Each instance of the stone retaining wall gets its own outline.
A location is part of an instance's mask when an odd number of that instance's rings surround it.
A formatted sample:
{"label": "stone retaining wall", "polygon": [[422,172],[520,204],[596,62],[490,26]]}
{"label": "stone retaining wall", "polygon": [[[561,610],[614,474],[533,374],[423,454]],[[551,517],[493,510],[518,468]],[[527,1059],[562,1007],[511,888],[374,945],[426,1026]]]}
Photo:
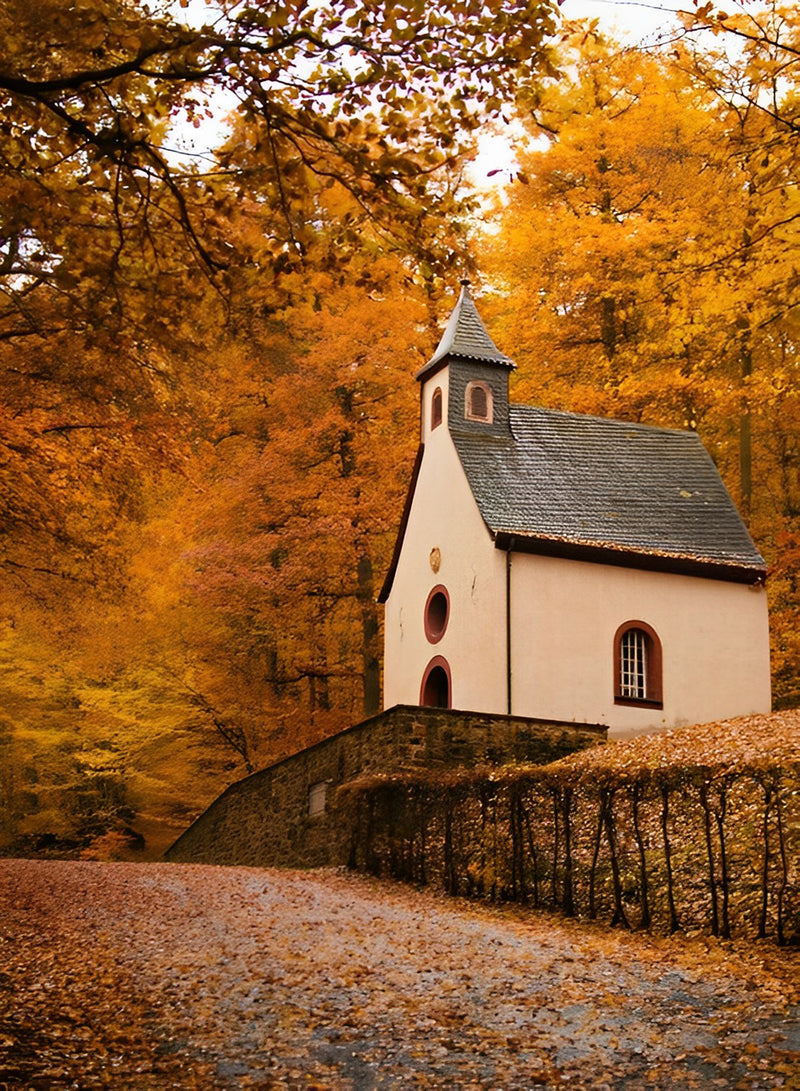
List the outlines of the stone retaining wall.
{"label": "stone retaining wall", "polygon": [[316,815],[309,815],[310,788],[319,785],[314,798],[327,794],[328,804],[336,787],[363,774],[409,771],[420,768],[524,762],[545,763],[605,740],[607,730],[604,726],[567,723],[448,710],[397,706],[231,785],[168,850],[164,857],[169,861],[268,866],[304,867],[345,864],[349,854],[349,830],[343,829],[329,805]]}

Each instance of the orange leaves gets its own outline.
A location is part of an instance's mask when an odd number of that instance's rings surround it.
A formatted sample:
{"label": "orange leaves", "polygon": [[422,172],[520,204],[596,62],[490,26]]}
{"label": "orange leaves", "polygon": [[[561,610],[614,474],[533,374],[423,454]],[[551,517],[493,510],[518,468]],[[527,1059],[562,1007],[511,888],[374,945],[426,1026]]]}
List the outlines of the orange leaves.
{"label": "orange leaves", "polygon": [[[562,408],[697,430],[710,450],[763,555],[783,573],[780,541],[796,526],[800,500],[795,466],[798,437],[797,251],[800,244],[797,194],[786,182],[800,170],[792,113],[800,65],[796,58],[797,10],[781,7],[763,15],[747,12],[752,38],[726,53],[702,34],[672,52],[623,50],[591,33],[567,41],[564,56],[571,63],[563,80],[528,97],[522,91],[518,105],[530,138],[517,155],[532,184],[511,188],[497,218],[500,228],[484,245],[483,265],[503,286],[497,322],[518,363],[516,398]],[[774,693],[781,704],[796,703],[800,663],[794,638],[797,594],[783,579],[769,585],[775,646]]]}
{"label": "orange leaves", "polygon": [[560,760],[550,767],[553,783],[584,783],[589,786],[595,781],[615,786],[636,781],[670,784],[690,780],[697,775],[714,778],[730,775],[787,774],[794,777],[800,769],[800,710],[795,709],[766,715],[757,715],[673,730],[589,749]]}
{"label": "orange leaves", "polygon": [[[215,486],[191,504],[194,542],[185,572],[193,613],[208,618],[210,633],[221,623],[228,635],[225,668],[236,675],[256,661],[273,692],[262,704],[271,722],[267,733],[290,725],[290,737],[279,745],[289,750],[360,717],[364,648],[360,641],[375,641],[374,590],[360,587],[359,571],[373,573],[384,566],[404,488],[402,451],[414,444],[414,407],[407,379],[414,366],[414,317],[425,313],[409,295],[366,293],[363,287],[340,286],[328,275],[297,283],[298,301],[281,313],[283,332],[265,340],[264,364],[254,364],[251,352],[224,354],[225,380],[220,386],[220,433],[231,437],[203,457],[202,475]],[[371,276],[381,283],[395,277],[397,266],[380,256],[371,263]],[[280,756],[272,743],[263,758]]]}
{"label": "orange leaves", "polygon": [[[201,30],[133,5],[89,0],[67,7],[48,0],[11,0],[0,11],[7,63],[0,75],[0,175],[5,201],[0,257],[1,489],[0,564],[9,581],[4,613],[18,625],[3,653],[3,677],[13,695],[14,775],[7,785],[13,832],[52,837],[73,831],[73,816],[41,804],[59,777],[71,778],[81,730],[119,754],[138,806],[184,791],[181,807],[197,806],[212,778],[233,774],[242,741],[264,762],[359,717],[367,673],[374,704],[379,630],[371,587],[388,554],[414,440],[415,408],[408,379],[425,346],[428,293],[414,283],[444,272],[464,242],[456,155],[471,139],[464,103],[496,111],[522,64],[529,74],[547,28],[548,9],[538,2],[456,0],[434,8],[412,1],[360,11],[350,3],[223,6]],[[178,160],[170,120],[196,125],[217,111],[206,93],[235,103],[229,141]],[[44,766],[45,779],[31,789],[25,769]],[[67,695],[56,710],[49,706],[50,687]],[[357,38],[344,28],[351,15],[359,22]],[[212,125],[206,145],[226,138]]]}

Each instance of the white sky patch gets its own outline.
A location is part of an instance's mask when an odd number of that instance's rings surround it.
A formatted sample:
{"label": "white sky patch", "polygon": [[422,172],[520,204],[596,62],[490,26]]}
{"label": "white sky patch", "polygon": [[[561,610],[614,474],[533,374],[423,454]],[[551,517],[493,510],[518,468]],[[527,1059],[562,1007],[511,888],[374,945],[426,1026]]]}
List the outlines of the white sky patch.
{"label": "white sky patch", "polygon": [[516,148],[520,142],[529,143],[530,139],[519,124],[512,122],[506,125],[501,124],[488,130],[479,137],[479,149],[475,160],[468,165],[467,172],[470,180],[477,188],[488,192],[501,189],[508,184],[519,169],[519,165],[516,158]]}
{"label": "white sky patch", "polygon": [[216,163],[214,152],[226,139],[229,134],[228,118],[238,104],[238,98],[228,90],[216,88],[213,95],[208,96],[203,116],[191,123],[185,111],[181,111],[171,119],[171,126],[164,150],[175,165],[187,167],[193,162],[201,172],[207,168],[212,168]]}
{"label": "white sky patch", "polygon": [[[598,19],[599,27],[627,45],[642,44],[654,44],[661,35],[666,35],[677,26],[677,7],[643,2],[639,0],[563,0],[559,10],[565,19]],[[686,7],[690,8],[691,4],[687,2]]]}
{"label": "white sky patch", "polygon": [[[664,39],[668,39],[677,27],[677,8],[631,0],[563,0],[560,6],[561,17],[570,20],[598,20],[599,30],[604,31],[624,45],[652,46]],[[521,141],[530,142],[521,127],[512,123],[506,126],[501,123],[480,136],[478,155],[468,169],[469,178],[478,189],[490,193],[498,192],[511,181],[519,168],[516,156],[516,147]],[[543,139],[543,147],[548,143]]]}

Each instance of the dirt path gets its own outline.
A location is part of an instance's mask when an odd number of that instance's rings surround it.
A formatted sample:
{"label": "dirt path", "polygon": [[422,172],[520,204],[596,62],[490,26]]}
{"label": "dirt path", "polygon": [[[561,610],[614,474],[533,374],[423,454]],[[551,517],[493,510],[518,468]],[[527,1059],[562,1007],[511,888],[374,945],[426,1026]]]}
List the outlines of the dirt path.
{"label": "dirt path", "polygon": [[556,918],[492,910],[333,872],[302,873],[214,867],[0,860],[0,1088],[355,1088],[670,1088],[798,1088],[798,1024],[789,1006],[790,981],[798,981],[799,953],[693,940],[656,940],[572,924]]}

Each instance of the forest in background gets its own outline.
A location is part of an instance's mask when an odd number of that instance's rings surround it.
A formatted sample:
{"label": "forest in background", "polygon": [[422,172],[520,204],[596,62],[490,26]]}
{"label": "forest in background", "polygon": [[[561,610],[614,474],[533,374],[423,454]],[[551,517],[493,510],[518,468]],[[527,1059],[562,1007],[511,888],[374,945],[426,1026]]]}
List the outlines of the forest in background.
{"label": "forest in background", "polygon": [[[381,637],[376,595],[390,558],[417,440],[416,370],[432,353],[464,272],[478,279],[480,308],[495,342],[518,363],[512,396],[517,401],[699,430],[769,565],[774,699],[778,707],[800,703],[798,305],[800,20],[792,5],[752,6],[726,14],[705,3],[684,16],[685,31],[656,49],[621,48],[589,25],[569,24],[540,0],[443,0],[435,8],[413,0],[390,5],[214,2],[204,27],[183,26],[172,8],[115,0],[5,0],[0,9],[7,58],[0,64],[0,417],[0,851],[115,851],[134,828],[156,852],[232,780],[358,720],[379,707]],[[479,133],[493,123],[516,133],[518,163],[495,202],[471,188],[467,169]],[[214,125],[217,100],[232,108],[214,152],[190,155],[173,151],[179,129]]]}

